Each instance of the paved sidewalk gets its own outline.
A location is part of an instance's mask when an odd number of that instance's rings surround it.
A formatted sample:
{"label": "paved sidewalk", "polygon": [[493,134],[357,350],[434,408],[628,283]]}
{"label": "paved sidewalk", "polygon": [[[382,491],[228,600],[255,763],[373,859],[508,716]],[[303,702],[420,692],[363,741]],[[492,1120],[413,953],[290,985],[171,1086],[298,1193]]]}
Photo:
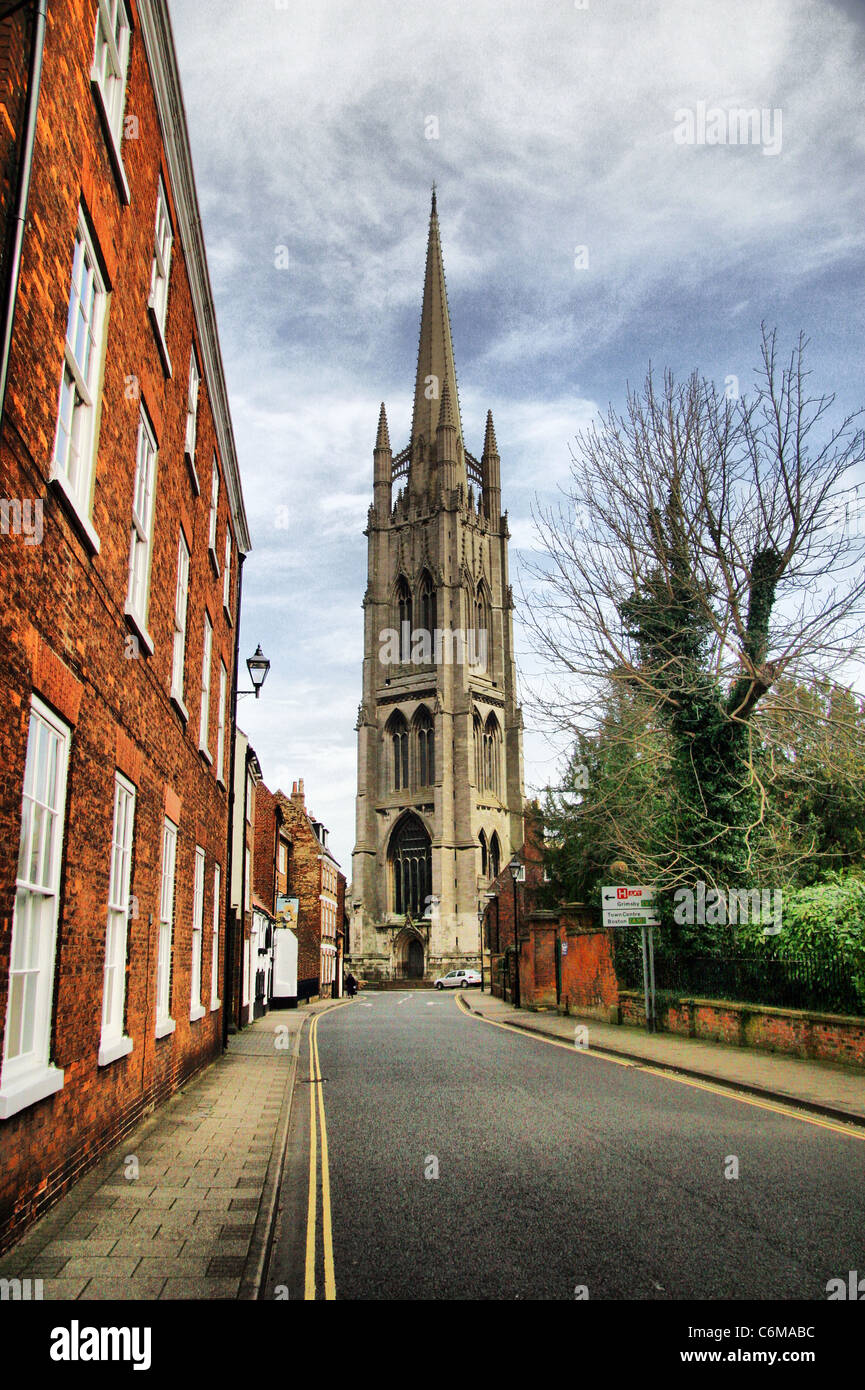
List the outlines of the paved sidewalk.
{"label": "paved sidewalk", "polygon": [[93,1169],[0,1260],[0,1277],[42,1279],[44,1299],[202,1299],[254,1299],[261,1279],[287,1133],[300,1030],[306,1018],[342,1003],[325,1002],[270,1013],[230,1039],[228,1052],[186,1084]]}
{"label": "paved sidewalk", "polygon": [[574,1046],[576,1026],[583,1025],[588,1031],[588,1051],[626,1057],[637,1063],[658,1066],[845,1120],[865,1124],[865,1071],[838,1064],[810,1061],[669,1034],[649,1034],[637,1028],[605,1023],[592,1018],[520,1009],[486,993],[472,990],[470,996],[462,995],[463,1003],[485,1018],[531,1032],[563,1039]]}

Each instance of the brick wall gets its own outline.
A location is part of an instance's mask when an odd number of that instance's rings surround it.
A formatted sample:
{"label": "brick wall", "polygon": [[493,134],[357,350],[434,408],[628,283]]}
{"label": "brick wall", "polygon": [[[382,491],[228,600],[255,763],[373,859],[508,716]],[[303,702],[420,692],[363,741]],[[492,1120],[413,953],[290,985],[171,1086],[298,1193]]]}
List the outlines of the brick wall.
{"label": "brick wall", "polygon": [[562,939],[567,946],[567,953],[562,956],[562,1003],[565,1010],[609,1019],[610,1009],[618,1005],[619,993],[613,960],[613,933],[594,928],[585,918],[576,905],[566,904],[564,908],[564,928]]}
{"label": "brick wall", "polygon": [[276,891],[276,882],[277,800],[262,781],[256,790],[253,863],[254,895],[271,914],[275,911]]}
{"label": "brick wall", "polygon": [[[865,1020],[856,1018],[715,1000],[685,999],[669,1001],[660,996],[658,1000],[658,1024],[661,1031],[815,1060],[838,1062],[865,1068]],[[645,1012],[642,992],[623,989],[620,998],[622,1023],[645,1027]]]}
{"label": "brick wall", "polygon": [[[49,10],[32,188],[0,455],[0,494],[42,501],[44,538],[31,546],[21,535],[0,535],[0,946],[0,1030],[5,1023],[30,695],[37,692],[70,726],[71,738],[51,1032],[51,1060],[65,1072],[62,1090],[0,1121],[0,1245],[4,1245],[156,1103],[221,1050],[221,1014],[209,1008],[215,864],[221,868],[220,898],[227,889],[227,795],[198,747],[204,611],[214,626],[208,747],[216,758],[219,659],[232,673],[237,563],[233,565],[228,616],[223,609],[223,579],[207,555],[210,467],[219,434],[206,376],[199,397],[197,456],[202,485],[198,496],[183,455],[189,354],[198,333],[182,243],[136,5],[130,5],[134,27],[125,111],[137,119],[137,136],[122,143],[132,201],[122,199],[90,85],[97,0],[53,0]],[[111,293],[97,423],[98,437],[91,521],[101,545],[94,554],[48,480],[56,427],[74,241],[79,205],[86,208]],[[131,888],[139,915],[129,923],[125,1032],[134,1040],[131,1054],[98,1066],[115,769],[132,779],[137,795]],[[124,616],[140,402],[145,402],[159,446],[147,627],[155,645],[152,656],[129,640],[134,634]],[[155,1038],[155,989],[163,819],[167,810],[178,819],[171,991],[175,1033]],[[173,375],[165,370],[147,310],[160,170],[168,190],[175,231],[166,330]],[[185,720],[169,698],[179,528],[191,549],[186,653]],[[189,1020],[194,862],[197,844],[206,853],[202,977],[203,1018]],[[238,553],[222,458],[216,553],[222,565],[227,525]],[[224,900],[219,903],[220,943],[224,942]]]}
{"label": "brick wall", "polygon": [[306,808],[303,779],[293,785],[291,796],[287,797],[279,790],[275,796],[284,813],[286,829],[291,838],[292,849],[289,882],[289,895],[298,898],[298,997],[318,997],[320,989],[320,969],[322,933],[320,896],[322,891],[321,864],[322,848],[313,830]]}

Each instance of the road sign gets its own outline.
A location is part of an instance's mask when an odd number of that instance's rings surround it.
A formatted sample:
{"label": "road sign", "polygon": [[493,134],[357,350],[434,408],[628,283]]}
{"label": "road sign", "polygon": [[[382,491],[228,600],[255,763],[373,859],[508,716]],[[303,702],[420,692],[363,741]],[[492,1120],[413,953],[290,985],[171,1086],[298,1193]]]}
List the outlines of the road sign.
{"label": "road sign", "polygon": [[661,925],[657,912],[653,886],[618,885],[602,887],[601,900],[604,927],[650,926]]}

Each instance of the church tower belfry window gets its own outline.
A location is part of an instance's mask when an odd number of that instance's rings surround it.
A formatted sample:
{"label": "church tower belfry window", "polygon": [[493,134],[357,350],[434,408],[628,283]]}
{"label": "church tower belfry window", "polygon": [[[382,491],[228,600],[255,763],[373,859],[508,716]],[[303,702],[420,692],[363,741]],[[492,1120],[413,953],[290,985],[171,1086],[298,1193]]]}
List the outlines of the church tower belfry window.
{"label": "church tower belfry window", "polygon": [[417,782],[419,787],[432,786],[435,781],[435,738],[433,718],[424,706],[415,717],[415,728],[417,748],[416,766],[418,771]]}
{"label": "church tower belfry window", "polygon": [[392,790],[405,790],[409,784],[409,747],[408,728],[404,716],[397,712],[388,722],[385,738],[391,745],[392,757]]}

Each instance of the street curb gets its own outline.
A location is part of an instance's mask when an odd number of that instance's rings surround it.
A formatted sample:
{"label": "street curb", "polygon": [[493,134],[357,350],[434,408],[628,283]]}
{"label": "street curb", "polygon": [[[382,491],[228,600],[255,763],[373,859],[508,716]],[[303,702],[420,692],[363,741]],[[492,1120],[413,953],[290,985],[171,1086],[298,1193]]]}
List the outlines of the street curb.
{"label": "street curb", "polygon": [[[786,1092],[774,1091],[747,1083],[729,1080],[714,1073],[648,1058],[643,1055],[600,1045],[591,1045],[588,1052],[621,1058],[633,1062],[637,1067],[676,1074],[711,1083],[719,1088],[734,1094],[741,1092],[793,1108],[804,1110],[861,1129],[865,1129],[865,1115],[856,1115],[844,1110],[794,1096]],[[532,1026],[531,1022],[520,1020],[491,1020],[481,1011],[473,1008],[460,997],[459,1002],[465,1011],[487,1022],[493,1022],[563,1044],[565,1039]]]}
{"label": "street curb", "polygon": [[301,1040],[304,1029],[311,1019],[340,1007],[349,1001],[340,999],[327,1008],[316,1011],[304,1018],[296,1034],[285,1091],[254,1225],[249,1251],[237,1295],[237,1301],[254,1301],[259,1299],[265,1285],[273,1239],[274,1218],[279,1196],[290,1123]]}

